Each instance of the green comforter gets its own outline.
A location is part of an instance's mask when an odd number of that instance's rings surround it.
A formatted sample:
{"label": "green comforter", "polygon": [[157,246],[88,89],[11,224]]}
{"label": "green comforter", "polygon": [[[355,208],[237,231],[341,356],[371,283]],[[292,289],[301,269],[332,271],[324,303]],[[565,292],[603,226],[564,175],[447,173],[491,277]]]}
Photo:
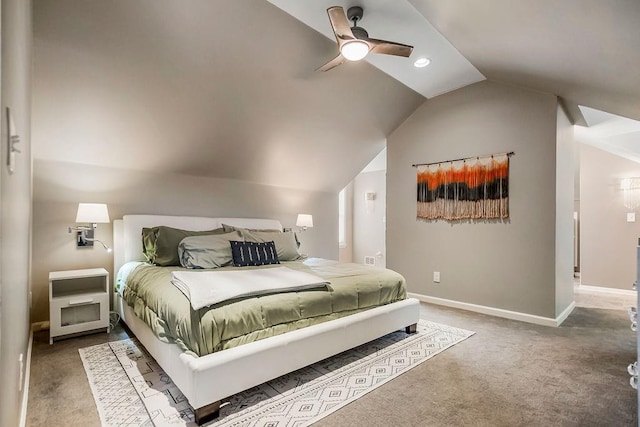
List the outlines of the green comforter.
{"label": "green comforter", "polygon": [[[166,342],[174,342],[185,351],[200,356],[345,316],[406,298],[405,279],[394,271],[313,258],[307,260],[283,262],[282,266],[311,273],[331,281],[330,289],[300,291],[240,299],[218,304],[194,311],[185,295],[171,283],[171,272],[183,268],[140,265],[129,275],[123,297],[127,304],[133,307],[135,314],[151,327],[158,338]],[[236,269],[234,267],[225,267],[220,270]]]}

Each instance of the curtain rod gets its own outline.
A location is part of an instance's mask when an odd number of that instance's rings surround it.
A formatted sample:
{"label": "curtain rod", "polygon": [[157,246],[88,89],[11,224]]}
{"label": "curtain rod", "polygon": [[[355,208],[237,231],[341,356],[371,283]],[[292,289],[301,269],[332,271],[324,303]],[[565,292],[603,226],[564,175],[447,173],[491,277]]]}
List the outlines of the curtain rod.
{"label": "curtain rod", "polygon": [[443,161],[438,162],[424,163],[416,164],[412,164],[412,167],[425,166],[433,165],[438,164],[445,163],[449,163],[474,159],[486,158],[491,157],[505,155],[509,157],[516,153],[512,151],[510,152],[506,152],[486,155],[469,157]]}

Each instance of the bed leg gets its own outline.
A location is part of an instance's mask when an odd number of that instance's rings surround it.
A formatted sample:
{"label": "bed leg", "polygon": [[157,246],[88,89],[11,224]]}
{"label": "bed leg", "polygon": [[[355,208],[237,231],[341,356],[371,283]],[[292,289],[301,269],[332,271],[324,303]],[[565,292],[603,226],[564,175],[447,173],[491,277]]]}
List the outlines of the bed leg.
{"label": "bed leg", "polygon": [[405,332],[408,334],[412,334],[417,332],[417,324],[415,323],[411,325],[410,325],[405,328]]}
{"label": "bed leg", "polygon": [[197,409],[194,409],[195,421],[198,426],[199,426],[218,417],[219,415],[219,411],[221,402],[219,401],[213,403]]}

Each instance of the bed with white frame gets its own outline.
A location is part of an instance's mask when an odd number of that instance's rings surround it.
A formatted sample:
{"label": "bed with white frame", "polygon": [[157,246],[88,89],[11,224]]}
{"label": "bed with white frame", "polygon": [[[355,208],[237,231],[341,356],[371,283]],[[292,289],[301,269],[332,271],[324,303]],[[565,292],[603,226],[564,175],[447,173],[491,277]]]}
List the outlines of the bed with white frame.
{"label": "bed with white frame", "polygon": [[[199,357],[184,353],[177,345],[161,342],[144,322],[131,309],[116,292],[114,298],[115,309],[129,328],[170,377],[188,400],[196,415],[196,422],[200,424],[217,415],[221,400],[234,394],[385,335],[399,329],[414,332],[419,316],[419,302],[414,299],[408,299],[381,306],[341,318]],[[125,215],[122,220],[114,220],[114,274],[128,261],[144,261],[141,238],[142,227],[166,226],[193,231],[209,230],[220,227],[224,223],[235,227],[269,229],[283,229],[280,221],[269,219],[223,218],[146,215]]]}

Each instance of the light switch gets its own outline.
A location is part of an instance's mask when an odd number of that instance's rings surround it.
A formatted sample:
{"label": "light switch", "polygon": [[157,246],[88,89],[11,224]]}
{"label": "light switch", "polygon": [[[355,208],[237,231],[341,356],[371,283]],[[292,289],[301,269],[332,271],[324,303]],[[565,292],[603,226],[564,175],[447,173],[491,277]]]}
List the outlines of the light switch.
{"label": "light switch", "polygon": [[635,212],[630,212],[628,213],[627,214],[627,222],[634,222],[636,221],[636,217]]}

